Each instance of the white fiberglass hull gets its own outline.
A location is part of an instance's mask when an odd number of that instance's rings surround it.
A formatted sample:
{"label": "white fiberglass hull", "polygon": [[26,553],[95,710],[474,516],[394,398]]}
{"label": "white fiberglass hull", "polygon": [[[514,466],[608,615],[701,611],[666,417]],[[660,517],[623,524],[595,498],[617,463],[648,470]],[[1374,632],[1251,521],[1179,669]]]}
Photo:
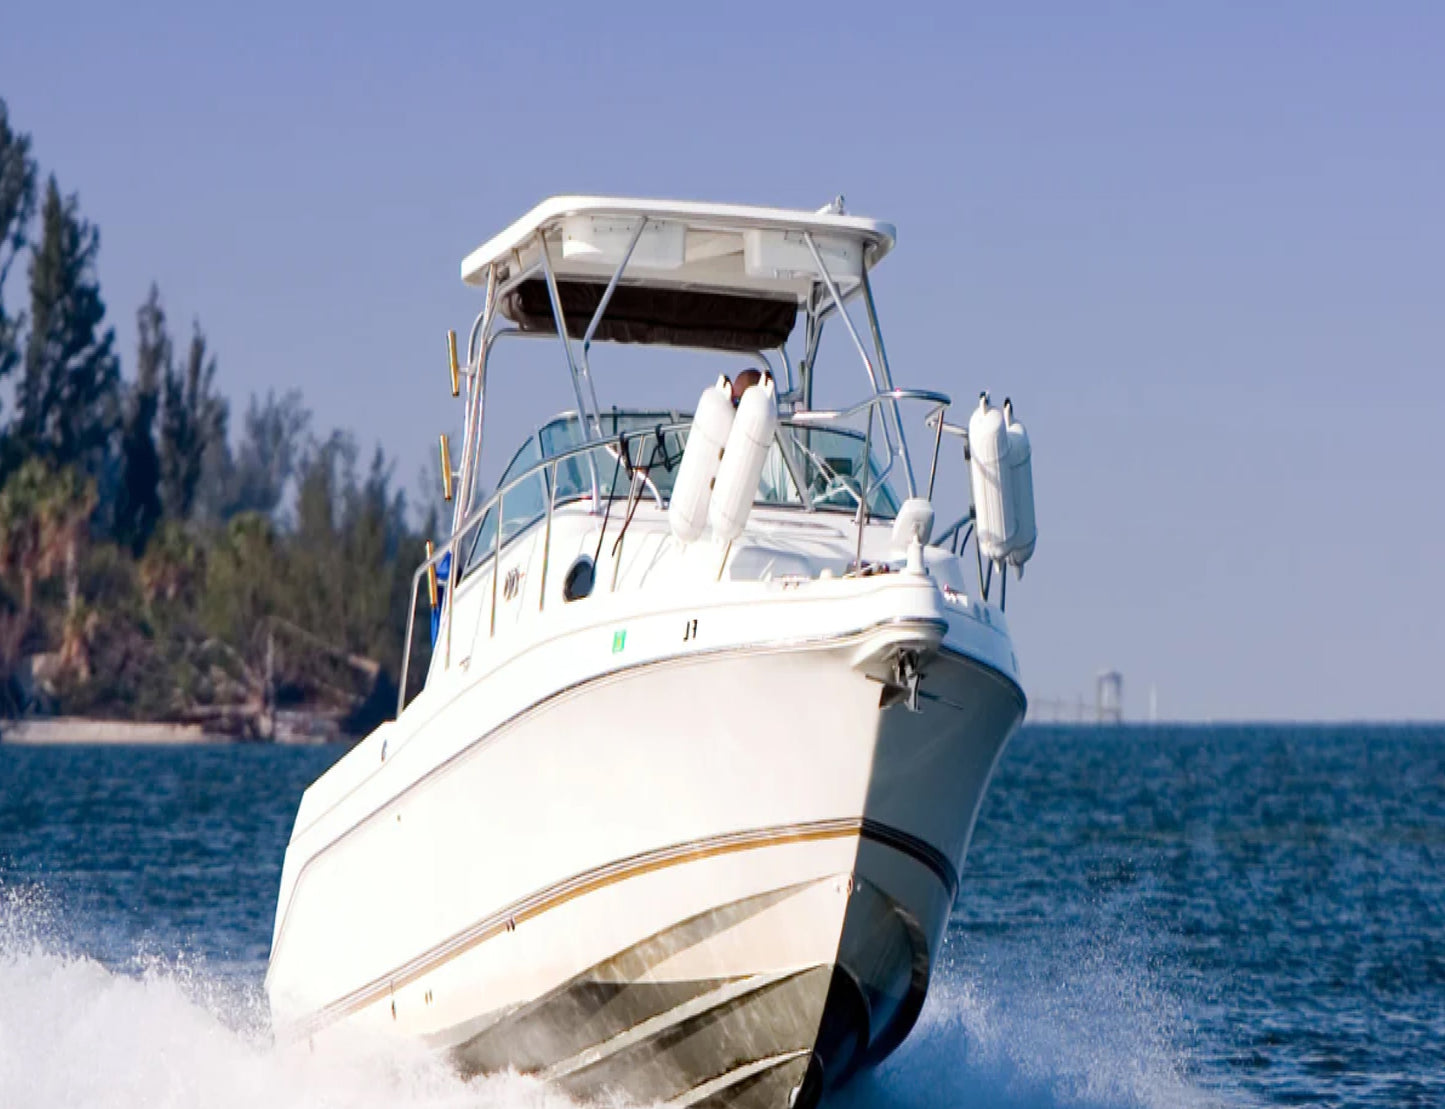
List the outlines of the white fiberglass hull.
{"label": "white fiberglass hull", "polygon": [[[828,634],[637,661],[561,687],[393,793],[358,821],[326,814],[299,832],[288,856],[268,985],[279,1022],[315,1042],[345,1027],[396,1031],[446,1050],[465,1071],[515,1068],[544,1075],[581,1097],[615,1089],[638,1101],[783,1105],[801,1084],[803,1101],[888,1053],[912,1027],[942,940],[971,830],[993,765],[1024,711],[1016,681],[949,644],[949,622],[921,612],[915,602],[891,617]],[[900,650],[924,659],[916,713],[889,681]]]}

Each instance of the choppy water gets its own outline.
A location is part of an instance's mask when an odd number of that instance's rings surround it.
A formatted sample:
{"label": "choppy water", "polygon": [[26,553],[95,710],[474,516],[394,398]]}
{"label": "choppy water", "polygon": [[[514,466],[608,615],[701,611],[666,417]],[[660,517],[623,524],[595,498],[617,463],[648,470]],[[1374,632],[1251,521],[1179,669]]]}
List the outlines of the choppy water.
{"label": "choppy water", "polygon": [[[885,1066],[847,1091],[849,1106],[1138,1107],[1284,1104],[1445,1105],[1445,728],[1028,729],[1007,752],[979,822],[943,968],[915,1034]],[[433,1060],[398,1049],[322,1059],[273,1048],[260,989],[283,844],[300,791],[337,752],[253,747],[150,750],[0,748],[0,1106],[13,1109],[107,1106],[303,1107],[563,1107],[567,1102],[535,1081],[510,1076],[462,1083]]]}

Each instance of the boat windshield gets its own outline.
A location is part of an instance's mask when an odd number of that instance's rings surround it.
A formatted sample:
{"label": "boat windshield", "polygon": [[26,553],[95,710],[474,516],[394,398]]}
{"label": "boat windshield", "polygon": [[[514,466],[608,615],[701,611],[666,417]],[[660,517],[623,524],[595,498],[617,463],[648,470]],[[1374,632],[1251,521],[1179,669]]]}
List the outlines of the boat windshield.
{"label": "boat windshield", "polygon": [[[591,497],[595,481],[601,497],[627,498],[631,481],[616,446],[619,436],[627,435],[630,464],[647,472],[643,498],[669,500],[687,436],[687,428],[662,433],[660,446],[656,428],[685,421],[690,415],[664,411],[613,411],[601,416],[603,439],[595,451],[565,460],[557,465],[556,505]],[[865,436],[856,430],[781,423],[763,470],[755,505],[807,508],[798,488],[801,482],[814,509],[854,514],[859,500],[858,478],[862,474]],[[547,423],[518,450],[496,484],[500,489],[545,459],[552,458],[587,442],[577,415],[568,413]],[[503,544],[545,516],[547,499],[546,471],[540,471],[505,493],[501,536]],[[869,509],[871,516],[892,519],[900,504],[875,453],[870,460]],[[496,513],[490,510],[478,529],[465,564],[468,569],[489,557],[496,545]]]}
{"label": "boat windshield", "polygon": [[[755,504],[771,506],[806,507],[797,485],[803,483],[814,508],[856,512],[865,436],[856,430],[796,426],[782,422],[765,463]],[[687,413],[615,411],[602,415],[603,438],[629,437],[629,455],[633,465],[647,469],[648,479],[665,502],[669,498],[687,436],[686,429],[662,433],[660,448],[656,428],[688,419]],[[597,459],[599,486],[607,496],[627,496],[629,483],[625,471],[614,477],[617,451],[598,451],[589,456],[573,458],[558,465],[557,502],[591,495],[592,479],[588,458]],[[539,430],[541,455],[550,458],[586,442],[578,417],[570,414],[556,418]],[[896,514],[898,501],[876,456],[872,459],[869,498],[871,515],[891,518]],[[529,442],[508,470],[514,475],[532,463],[520,464],[524,454],[536,459],[537,451]]]}

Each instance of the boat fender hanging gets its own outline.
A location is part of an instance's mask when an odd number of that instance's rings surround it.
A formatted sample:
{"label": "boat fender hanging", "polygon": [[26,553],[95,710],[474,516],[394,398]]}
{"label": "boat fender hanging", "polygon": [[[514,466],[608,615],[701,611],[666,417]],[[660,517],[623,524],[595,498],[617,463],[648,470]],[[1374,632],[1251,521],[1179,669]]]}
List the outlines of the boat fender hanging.
{"label": "boat fender hanging", "polygon": [[731,386],[726,376],[720,376],[716,384],[705,390],[700,396],[669,503],[668,513],[671,532],[681,542],[690,543],[701,535],[706,525],[713,485],[735,416],[731,400]]}
{"label": "boat fender hanging", "polygon": [[1005,399],[1003,411],[1008,440],[1006,467],[1008,473],[1006,484],[1011,492],[1014,511],[1015,532],[1007,557],[1007,562],[1015,568],[1021,578],[1024,565],[1034,552],[1037,536],[1031,463],[1031,448],[1028,435],[1023,425],[1014,419],[1011,400]]}
{"label": "boat fender hanging", "polygon": [[1003,410],[990,406],[987,392],[981,394],[978,408],[971,415],[968,428],[971,482],[976,518],[976,542],[983,557],[994,563],[1004,563],[1016,533],[1015,509],[1009,484],[1012,474],[1007,465],[1009,440]]}
{"label": "boat fender hanging", "polygon": [[715,540],[730,543],[743,532],[756,497],[763,468],[772,445],[777,425],[775,386],[770,376],[765,376],[759,383],[747,389],[741,398],[714,485],[708,516]]}

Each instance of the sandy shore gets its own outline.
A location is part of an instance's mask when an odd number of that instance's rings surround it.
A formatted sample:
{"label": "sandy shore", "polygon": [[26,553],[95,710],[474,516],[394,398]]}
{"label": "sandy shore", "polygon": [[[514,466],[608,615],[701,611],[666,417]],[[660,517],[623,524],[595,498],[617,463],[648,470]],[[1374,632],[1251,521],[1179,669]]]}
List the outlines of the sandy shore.
{"label": "sandy shore", "polygon": [[200,725],[156,722],[143,722],[65,717],[0,722],[0,744],[29,745],[91,745],[96,744],[119,745],[174,745],[233,742],[232,737],[205,732]]}

